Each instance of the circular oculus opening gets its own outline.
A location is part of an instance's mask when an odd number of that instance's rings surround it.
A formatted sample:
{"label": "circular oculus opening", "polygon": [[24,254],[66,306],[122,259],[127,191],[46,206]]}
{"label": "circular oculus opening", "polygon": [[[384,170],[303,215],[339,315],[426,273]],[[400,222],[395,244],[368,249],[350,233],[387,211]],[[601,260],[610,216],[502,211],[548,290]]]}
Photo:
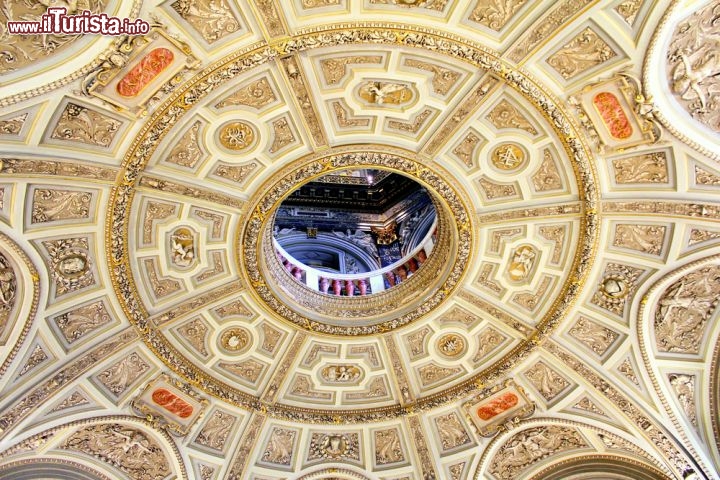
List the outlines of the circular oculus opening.
{"label": "circular oculus opening", "polygon": [[445,181],[448,177],[400,154],[384,152],[363,151],[342,153],[297,162],[298,167],[287,171],[268,188],[255,204],[251,217],[240,237],[245,270],[255,292],[273,312],[308,330],[333,335],[371,335],[398,328],[433,310],[447,297],[462,276],[470,256],[471,229],[467,209],[454,188]]}
{"label": "circular oculus opening", "polygon": [[410,278],[426,263],[437,241],[437,218],[435,205],[426,189],[410,177],[379,169],[347,169],[326,175],[298,187],[283,201],[275,213],[273,227],[273,242],[278,259],[292,280],[324,295],[351,297],[372,295],[397,287]]}

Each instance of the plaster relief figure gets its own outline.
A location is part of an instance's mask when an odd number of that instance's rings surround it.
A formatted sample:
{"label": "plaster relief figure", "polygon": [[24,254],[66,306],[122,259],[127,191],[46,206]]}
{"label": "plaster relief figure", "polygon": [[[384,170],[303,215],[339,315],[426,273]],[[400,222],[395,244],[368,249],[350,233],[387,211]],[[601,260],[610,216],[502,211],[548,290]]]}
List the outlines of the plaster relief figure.
{"label": "plaster relief figure", "polygon": [[717,1],[708,3],[678,23],[671,39],[668,49],[666,65],[669,85],[677,101],[695,119],[716,132],[720,132],[720,49],[720,38],[718,34],[718,17],[720,13],[720,5]]}
{"label": "plaster relief figure", "polygon": [[5,307],[12,307],[17,289],[17,281],[15,273],[4,256],[0,255],[0,301],[1,305],[0,308]]}
{"label": "plaster relief figure", "polygon": [[408,102],[413,98],[413,93],[407,85],[399,83],[373,81],[362,84],[358,92],[359,96],[364,100],[371,104],[380,105],[400,105]]}
{"label": "plaster relief figure", "polygon": [[171,251],[171,260],[173,264],[179,267],[189,267],[195,262],[196,258],[194,234],[188,228],[178,228],[170,235]]}
{"label": "plaster relief figure", "polygon": [[572,449],[586,447],[587,443],[581,436],[577,430],[571,428],[553,425],[526,429],[516,434],[505,443],[494,457],[489,470],[498,479],[509,479],[522,478],[517,474],[534,463],[558,452],[565,452]]}
{"label": "plaster relief figure", "polygon": [[511,280],[516,281],[525,280],[530,274],[533,268],[537,254],[534,248],[529,245],[522,245],[513,251],[512,259],[508,268],[508,274]]}
{"label": "plaster relief figure", "polygon": [[168,460],[159,444],[143,432],[127,425],[115,424],[103,424],[86,427],[74,433],[59,447],[66,450],[73,450],[86,455],[90,455],[119,469],[130,478],[141,480],[161,480],[169,476],[172,471]]}
{"label": "plaster relief figure", "polygon": [[362,377],[362,372],[358,367],[350,365],[330,365],[322,369],[321,374],[322,378],[327,382],[332,383],[349,383],[358,381]]}

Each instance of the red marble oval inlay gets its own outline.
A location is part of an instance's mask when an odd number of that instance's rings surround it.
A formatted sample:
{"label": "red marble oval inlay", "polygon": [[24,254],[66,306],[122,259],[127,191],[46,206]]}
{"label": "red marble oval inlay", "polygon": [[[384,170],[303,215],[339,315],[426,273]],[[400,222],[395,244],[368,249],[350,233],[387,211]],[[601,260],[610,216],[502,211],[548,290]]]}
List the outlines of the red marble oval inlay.
{"label": "red marble oval inlay", "polygon": [[479,418],[483,420],[488,420],[501,413],[515,406],[518,402],[518,398],[514,393],[508,392],[494,399],[482,406],[478,407],[477,412]]}
{"label": "red marble oval inlay", "polygon": [[633,132],[633,128],[618,99],[613,93],[607,92],[600,92],[593,98],[593,102],[601,116],[608,130],[613,137],[619,139],[625,139],[630,137]]}
{"label": "red marble oval inlay", "polygon": [[116,89],[121,96],[128,97],[133,97],[137,95],[155,78],[172,63],[174,56],[173,52],[165,48],[156,48],[143,57],[120,81],[117,85]]}
{"label": "red marble oval inlay", "polygon": [[172,392],[164,388],[159,388],[153,392],[152,399],[155,403],[181,418],[187,418],[191,416],[193,411],[193,407],[185,401]]}

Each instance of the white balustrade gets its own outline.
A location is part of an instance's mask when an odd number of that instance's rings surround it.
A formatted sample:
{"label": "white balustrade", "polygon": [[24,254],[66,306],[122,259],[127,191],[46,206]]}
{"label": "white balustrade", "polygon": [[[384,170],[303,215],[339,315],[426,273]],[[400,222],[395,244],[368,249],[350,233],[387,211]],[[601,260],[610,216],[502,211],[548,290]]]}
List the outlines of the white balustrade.
{"label": "white balustrade", "polygon": [[[294,280],[298,281],[298,270],[302,272],[303,283],[315,291],[321,291],[320,283],[322,278],[328,279],[328,295],[333,291],[333,281],[339,281],[341,290],[347,281],[353,282],[355,291],[354,295],[360,295],[360,289],[357,283],[364,280],[369,287],[369,293],[378,293],[386,289],[385,284],[386,277],[389,272],[395,277],[394,271],[400,267],[405,267],[409,277],[413,273],[408,266],[411,260],[418,262],[418,269],[423,263],[414,258],[423,251],[426,258],[430,255],[434,247],[433,235],[437,224],[437,218],[428,231],[427,235],[420,244],[401,259],[386,267],[373,271],[354,274],[347,274],[328,272],[307,266],[295,258],[282,248],[278,241],[273,237],[273,245],[280,261],[286,260],[291,268],[286,264],[285,269]],[[396,282],[401,284],[401,280]]]}

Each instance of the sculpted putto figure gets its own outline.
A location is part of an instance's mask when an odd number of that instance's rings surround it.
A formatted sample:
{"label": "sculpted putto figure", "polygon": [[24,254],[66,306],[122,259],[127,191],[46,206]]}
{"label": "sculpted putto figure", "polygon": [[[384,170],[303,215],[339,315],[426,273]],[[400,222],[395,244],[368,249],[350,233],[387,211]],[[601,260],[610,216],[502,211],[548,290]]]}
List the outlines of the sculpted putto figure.
{"label": "sculpted putto figure", "polygon": [[180,267],[187,267],[191,265],[195,259],[194,239],[192,233],[185,228],[179,229],[170,236],[171,246],[171,259],[174,264]]}
{"label": "sculpted putto figure", "polygon": [[527,278],[531,271],[536,257],[536,254],[534,248],[528,245],[524,245],[517,248],[514,253],[509,267],[508,268],[508,274],[512,280],[517,281]]}

